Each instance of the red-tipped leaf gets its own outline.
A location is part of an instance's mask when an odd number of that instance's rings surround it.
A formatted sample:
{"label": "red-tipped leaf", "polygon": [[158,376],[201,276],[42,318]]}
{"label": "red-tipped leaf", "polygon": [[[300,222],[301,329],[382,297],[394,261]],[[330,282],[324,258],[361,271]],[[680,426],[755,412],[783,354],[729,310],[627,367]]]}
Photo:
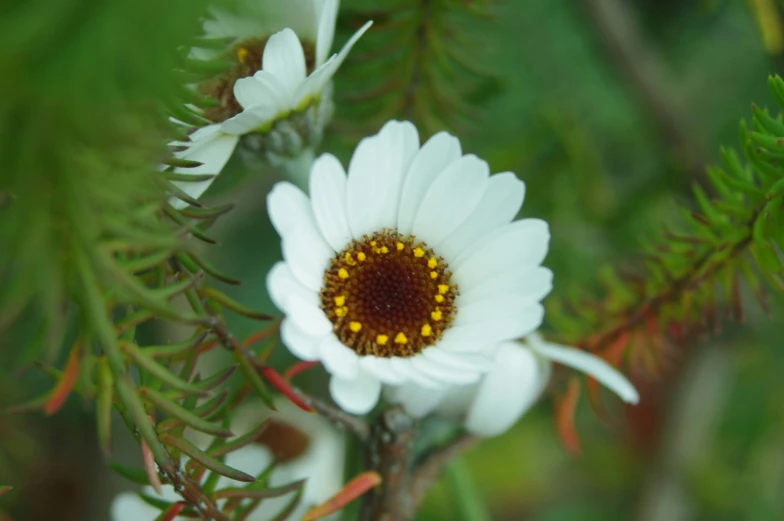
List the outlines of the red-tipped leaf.
{"label": "red-tipped leaf", "polygon": [[298,407],[307,412],[314,412],[314,409],[310,405],[306,403],[302,397],[289,383],[286,379],[285,379],[270,366],[266,366],[261,369],[262,376],[274,387]]}
{"label": "red-tipped leaf", "polygon": [[44,408],[46,414],[51,415],[59,411],[72,391],[77,380],[81,361],[79,344],[77,344],[72,347],[64,370],[61,377],[55,386]]}
{"label": "red-tipped leaf", "polygon": [[580,443],[575,424],[575,414],[580,392],[580,384],[577,377],[572,377],[569,381],[566,393],[561,397],[557,399],[555,409],[555,418],[557,430],[562,443],[567,450],[574,454],[580,454]]}
{"label": "red-tipped leaf", "polygon": [[382,482],[381,475],[374,471],[367,471],[358,475],[348,483],[334,496],[324,503],[309,510],[302,519],[302,521],[315,521],[333,513],[339,510]]}
{"label": "red-tipped leaf", "polygon": [[285,371],[283,375],[285,379],[289,380],[301,373],[306,371],[314,367],[319,365],[320,361],[301,361],[291,366]]}

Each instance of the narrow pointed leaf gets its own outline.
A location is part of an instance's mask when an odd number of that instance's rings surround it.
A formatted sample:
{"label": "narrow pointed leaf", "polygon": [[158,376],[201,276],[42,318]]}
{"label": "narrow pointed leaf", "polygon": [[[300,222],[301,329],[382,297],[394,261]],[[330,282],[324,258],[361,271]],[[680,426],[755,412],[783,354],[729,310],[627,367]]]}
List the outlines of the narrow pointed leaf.
{"label": "narrow pointed leaf", "polygon": [[216,374],[201,381],[195,385],[206,392],[219,386],[227,380],[236,370],[238,366],[234,365],[226,369],[217,373]]}
{"label": "narrow pointed leaf", "polygon": [[[170,181],[188,183],[196,183],[210,180],[216,177],[215,174],[182,174],[166,171],[168,172],[164,172],[165,177]],[[188,162],[191,163],[198,163],[194,165],[189,165],[192,167],[200,166],[201,164],[196,162]],[[181,167],[181,165],[176,165]]]}
{"label": "narrow pointed leaf", "polygon": [[111,420],[112,406],[114,399],[114,383],[111,371],[105,359],[101,359],[98,365],[98,388],[96,402],[96,418],[98,435],[101,447],[105,455],[108,456],[111,449]]}
{"label": "narrow pointed leaf", "polygon": [[236,205],[232,203],[222,205],[213,207],[205,207],[197,208],[192,206],[181,209],[180,213],[186,217],[194,219],[213,219],[226,213],[233,209]]}
{"label": "narrow pointed leaf", "polygon": [[117,261],[120,268],[125,270],[130,273],[134,273],[150,269],[166,261],[172,254],[172,250],[166,249],[161,249],[161,250],[151,254],[124,261]]}
{"label": "narrow pointed leaf", "polygon": [[217,268],[202,257],[194,253],[188,253],[177,258],[185,257],[189,258],[205,272],[214,278],[228,284],[235,285],[241,285],[241,281],[235,279],[228,276],[219,271]]}
{"label": "narrow pointed leaf", "polygon": [[[195,168],[204,164],[200,162],[174,157],[170,157],[163,161],[163,164],[173,167],[186,168]],[[163,172],[165,178],[172,181],[176,181],[189,179],[195,176],[192,174],[176,174],[170,171]],[[213,174],[202,174],[195,177],[202,177],[206,176],[206,178],[201,181],[212,179],[216,176]]]}
{"label": "narrow pointed leaf", "polygon": [[575,414],[580,392],[580,384],[577,377],[572,377],[569,381],[566,394],[558,399],[556,405],[556,413],[555,418],[557,430],[564,446],[568,451],[577,454],[580,452],[580,444],[578,435],[575,426]]}
{"label": "narrow pointed leaf", "polygon": [[274,387],[282,394],[290,400],[294,405],[307,412],[314,412],[314,409],[306,403],[302,396],[278,373],[271,366],[266,366],[261,369],[262,376]]}
{"label": "narrow pointed leaf", "polygon": [[192,338],[174,344],[158,346],[147,346],[140,348],[143,354],[148,357],[155,358],[171,358],[182,354],[192,349],[197,349],[200,344],[202,343],[209,333],[207,331],[203,331]]}
{"label": "narrow pointed leaf", "polygon": [[[228,390],[220,394],[197,407],[192,409],[186,406],[184,408],[191,411],[195,415],[201,418],[208,419],[215,416],[215,411],[222,411],[226,402],[228,395]],[[184,425],[183,422],[175,418],[168,418],[158,424],[157,429],[159,433],[165,432]]]}
{"label": "narrow pointed leaf", "polygon": [[283,521],[288,520],[293,512],[298,506],[301,500],[304,488],[299,490],[298,490],[290,501],[278,514],[272,521]]}
{"label": "narrow pointed leaf", "polygon": [[171,506],[171,502],[148,494],[140,493],[139,496],[145,503],[159,510],[166,510]]}
{"label": "narrow pointed leaf", "polygon": [[155,459],[148,445],[143,438],[141,441],[141,447],[145,472],[150,485],[160,497],[162,494],[162,485],[156,469]]}
{"label": "narrow pointed leaf", "polygon": [[155,458],[158,465],[170,472],[173,470],[172,464],[169,460],[168,455],[159,441],[151,423],[145,411],[142,403],[135,391],[129,377],[127,375],[116,380],[117,397],[124,407],[142,437],[147,443]]}
{"label": "narrow pointed leaf", "polygon": [[203,277],[203,272],[198,272],[178,282],[162,287],[149,290],[155,299],[156,298],[166,301],[171,299],[185,292],[191,287],[195,286]]}
{"label": "narrow pointed leaf", "polygon": [[232,468],[228,466],[216,459],[211,457],[186,440],[175,437],[169,434],[164,434],[161,439],[162,442],[175,448],[188,456],[206,468],[231,479],[244,482],[254,482],[255,478],[241,471]]}
{"label": "narrow pointed leaf", "polygon": [[262,401],[270,408],[274,410],[275,408],[266,386],[256,370],[242,353],[236,349],[234,352],[235,359],[239,364],[241,370]]}
{"label": "narrow pointed leaf", "polygon": [[164,208],[164,213],[176,223],[182,226],[195,237],[210,244],[217,244],[217,241],[204,233],[199,227],[199,223],[187,223],[185,218],[179,212],[169,205]]}
{"label": "narrow pointed leaf", "polygon": [[71,349],[64,371],[45,406],[44,410],[47,415],[51,415],[60,410],[76,383],[79,372],[81,357],[81,349],[77,343]]}
{"label": "narrow pointed leaf", "polygon": [[148,372],[166,385],[181,392],[198,396],[206,394],[205,392],[197,386],[191,383],[186,382],[175,375],[163,366],[147,355],[139,347],[132,343],[128,342],[122,342],[122,350],[128,354],[136,364]]}
{"label": "narrow pointed leaf", "polygon": [[374,471],[367,471],[360,474],[354,478],[342,488],[339,492],[324,503],[309,510],[302,519],[302,521],[314,521],[322,518],[342,508],[382,482],[382,476]]}
{"label": "narrow pointed leaf", "polygon": [[139,389],[139,394],[162,411],[186,425],[198,431],[217,436],[232,436],[231,432],[221,427],[203,419],[157,392],[150,388],[144,387]]}
{"label": "narrow pointed leaf", "polygon": [[222,306],[233,311],[237,314],[251,318],[265,320],[272,320],[275,318],[270,315],[252,309],[243,305],[219,291],[210,287],[206,287],[201,290],[201,293],[206,297],[218,303]]}
{"label": "narrow pointed leaf", "polygon": [[217,498],[237,498],[260,499],[264,499],[282,496],[299,489],[303,486],[306,480],[302,479],[282,486],[264,489],[248,488],[229,488],[217,491],[214,496]]}
{"label": "narrow pointed leaf", "polygon": [[154,521],[172,521],[185,509],[186,505],[183,501],[179,501],[172,504],[159,515]]}

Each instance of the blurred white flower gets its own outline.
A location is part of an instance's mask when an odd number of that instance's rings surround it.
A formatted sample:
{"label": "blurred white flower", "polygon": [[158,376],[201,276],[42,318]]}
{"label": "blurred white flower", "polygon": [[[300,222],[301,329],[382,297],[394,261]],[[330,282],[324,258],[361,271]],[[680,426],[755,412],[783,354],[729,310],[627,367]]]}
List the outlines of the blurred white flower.
{"label": "blurred white flower", "polygon": [[[258,39],[253,19],[239,18],[219,11],[215,13],[216,18],[205,24],[205,29],[214,34],[241,35],[255,34],[257,39],[249,44],[263,47],[252,52],[240,42],[237,51],[241,64],[255,59],[259,64],[249,64],[248,71],[256,71],[245,77],[230,76],[231,87],[218,82],[212,95],[221,101],[218,114],[212,118],[216,123],[199,129],[191,134],[188,141],[172,144],[184,148],[174,153],[175,158],[201,162],[201,166],[193,168],[174,167],[174,172],[182,174],[219,174],[234,152],[241,138],[245,137],[248,148],[266,155],[270,161],[281,162],[283,158],[296,158],[319,143],[324,128],[332,113],[330,86],[331,80],[356,42],[373,22],[368,22],[353,35],[340,52],[327,58],[333,40],[338,4],[336,0],[312,1],[297,0],[286,8],[280,7],[280,19],[288,21],[297,19],[296,12],[309,13],[297,25],[302,33],[310,36],[316,32],[315,60],[309,73],[306,53],[296,31],[288,26],[266,38]],[[178,187],[193,198],[201,197],[215,178],[199,182],[174,182]],[[184,208],[188,203],[172,199],[173,207]],[[256,29],[263,32],[266,28],[261,25]]]}
{"label": "blurred white flower", "polygon": [[552,273],[540,265],[547,252],[549,237],[548,224],[535,218],[512,222],[524,199],[524,184],[510,172],[490,176],[489,165],[473,155],[463,155],[458,139],[442,131],[420,146],[417,130],[410,122],[389,121],[376,136],[363,139],[355,150],[347,172],[335,157],[325,153],[314,162],[310,177],[310,198],[290,183],[278,183],[268,196],[268,210],[273,224],[281,237],[284,261],[273,267],[267,279],[272,301],[286,314],[281,326],[282,340],[295,355],[304,360],[320,360],[331,375],[330,388],[333,399],[345,410],[361,415],[375,406],[383,383],[394,386],[413,384],[435,391],[450,386],[477,383],[484,372],[494,368],[492,355],[498,345],[537,330],[545,313],[539,302],[551,289]]}
{"label": "blurred white flower", "polygon": [[639,399],[637,391],[623,375],[603,360],[585,351],[544,341],[536,332],[519,342],[507,342],[499,345],[494,357],[495,367],[476,384],[453,387],[437,391],[412,385],[388,389],[387,398],[392,402],[402,404],[411,415],[421,417],[433,412],[449,417],[461,419],[469,432],[481,436],[495,436],[503,433],[511,427],[529,410],[542,394],[550,378],[552,362],[560,363],[585,373],[602,383],[621,397],[625,402],[637,403]]}
{"label": "blurred white flower", "polygon": [[[279,461],[269,479],[269,487],[281,486],[302,479],[307,479],[298,507],[285,519],[298,520],[312,507],[322,503],[338,492],[342,488],[345,450],[344,436],[320,416],[304,412],[285,399],[279,398],[275,402],[278,411],[272,411],[260,403],[248,403],[237,409],[233,414],[232,431],[239,435],[249,432],[260,424],[265,418],[270,418],[270,423],[257,442],[230,453],[226,458],[226,464],[249,474],[256,476],[274,462]],[[146,503],[136,493],[124,492],[115,498],[111,506],[112,521],[153,521],[160,514],[159,510]],[[274,519],[293,497],[294,492],[281,497],[265,499],[253,513],[247,517],[247,521],[268,521]],[[164,485],[162,499],[173,502],[181,499],[170,485]],[[246,485],[223,477],[218,482],[217,488]],[[144,487],[142,493],[157,498],[151,487]],[[325,519],[333,520],[338,517],[337,513]],[[182,517],[176,517],[176,521],[187,521]]]}
{"label": "blurred white flower", "polygon": [[[291,28],[302,42],[315,48],[315,62],[316,68],[324,63],[332,46],[339,5],[338,0],[248,0],[241,2],[232,12],[219,8],[210,8],[210,16],[203,24],[205,38],[235,38],[240,46],[249,41],[262,41],[271,35],[285,28]],[[194,48],[191,53],[195,58],[206,59],[216,58],[220,52],[213,49]]]}

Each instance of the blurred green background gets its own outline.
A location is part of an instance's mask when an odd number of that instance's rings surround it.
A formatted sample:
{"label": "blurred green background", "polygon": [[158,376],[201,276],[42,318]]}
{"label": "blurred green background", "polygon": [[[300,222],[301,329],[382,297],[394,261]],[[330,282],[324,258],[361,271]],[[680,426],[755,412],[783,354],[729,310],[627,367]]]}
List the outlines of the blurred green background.
{"label": "blurred green background", "polygon": [[[489,160],[493,171],[514,170],[527,184],[523,215],[547,219],[553,236],[546,264],[555,272],[554,299],[565,298],[573,288],[593,288],[599,266],[633,264],[642,239],[656,236],[663,223],[676,222],[675,204],[689,204],[691,182],[702,180],[705,165],[717,160],[720,145],[735,146],[739,119],[748,116],[750,103],[772,106],[766,87],[767,73],[784,71],[783,1],[767,0],[507,0],[496,5],[493,19],[476,21],[476,44],[491,75],[478,83],[467,98],[481,117],[459,131],[464,150]],[[550,400],[544,400],[506,435],[485,442],[452,467],[429,496],[418,519],[431,520],[572,521],[778,520],[784,518],[784,359],[780,346],[782,301],[771,298],[772,317],[768,317],[748,298],[746,325],[725,324],[721,333],[673,356],[668,370],[660,380],[636,380],[644,399],[638,408],[624,408],[609,398],[614,425],[603,423],[582,399],[576,422],[582,441],[581,455],[571,455],[558,443]],[[110,496],[128,485],[107,471],[95,441],[91,406],[74,397],[56,417],[0,415],[0,482],[17,486],[1,503],[14,521],[78,521],[107,519]],[[237,157],[208,193],[214,200],[237,201],[238,208],[219,221],[213,233],[222,243],[209,251],[218,266],[244,282],[230,293],[241,301],[274,313],[265,291],[266,272],[280,256],[278,241],[266,217],[265,196],[272,183],[285,176],[281,170],[248,167]],[[362,40],[336,82],[336,120],[321,149],[347,160],[356,142],[355,133],[342,131],[354,118],[348,103],[341,103],[341,90],[362,65]],[[47,380],[28,369],[5,375],[0,383],[0,406],[15,403],[46,390]],[[137,447],[120,428],[114,452],[119,461],[137,462]],[[338,41],[352,32],[343,15],[370,9],[359,0],[344,1]],[[253,324],[238,319],[231,323],[238,337],[251,333]],[[315,375],[312,387],[323,390],[323,382]],[[173,332],[158,330],[146,334],[168,336]],[[274,355],[289,363],[283,350]]]}

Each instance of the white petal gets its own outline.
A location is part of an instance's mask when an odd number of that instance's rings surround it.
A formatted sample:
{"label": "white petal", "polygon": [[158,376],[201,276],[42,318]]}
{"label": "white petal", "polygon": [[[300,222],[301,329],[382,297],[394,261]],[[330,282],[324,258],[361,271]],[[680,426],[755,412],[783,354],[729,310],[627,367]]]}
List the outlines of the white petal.
{"label": "white petal", "polygon": [[281,323],[280,330],[281,340],[293,355],[302,360],[309,361],[313,361],[319,359],[318,350],[318,346],[321,342],[324,336],[311,336],[303,331],[290,319],[286,318]]}
{"label": "white petal", "polygon": [[371,356],[363,356],[359,358],[360,368],[379,379],[382,383],[392,385],[400,385],[407,381],[406,376],[396,372],[390,358],[382,358]]}
{"label": "white petal", "polygon": [[314,231],[310,233],[313,228],[304,228],[298,233],[293,233],[283,239],[282,244],[283,256],[297,280],[310,290],[319,291],[323,284],[323,275],[333,252],[320,235]]}
{"label": "white petal", "polygon": [[[186,150],[174,153],[175,158],[201,162],[201,166],[189,168],[176,167],[173,171],[179,174],[190,174],[194,175],[211,174],[218,175],[222,170],[232,155],[237,145],[239,137],[226,134],[219,130],[219,125],[209,125],[193,133],[190,137],[191,143]],[[192,197],[198,199],[208,188],[215,178],[204,181],[196,182],[173,182],[176,186]],[[186,207],[188,203],[172,197],[169,204],[178,209]]]}
{"label": "white petal", "polygon": [[309,335],[314,336],[322,336],[332,331],[332,324],[321,309],[308,300],[307,301],[296,295],[292,295],[287,300],[286,304],[288,309],[287,316],[300,330]]}
{"label": "white petal", "polygon": [[493,359],[479,353],[447,351],[437,346],[432,346],[422,351],[422,356],[430,360],[434,363],[447,367],[465,370],[470,369],[480,373],[486,372],[492,369],[495,365]]}
{"label": "white petal", "polygon": [[433,389],[440,387],[443,383],[437,382],[431,377],[418,370],[411,362],[410,358],[391,357],[388,362],[393,371],[398,374],[403,375],[406,381],[414,383],[422,387]]}
{"label": "white petal", "polygon": [[[474,322],[473,318],[467,319],[465,325],[455,325],[445,332],[440,346],[449,351],[459,351],[467,349],[475,352],[501,341],[519,338],[535,330],[541,325],[544,314],[544,309],[541,305],[525,302],[525,304],[517,303],[512,311],[505,312],[500,316]],[[475,315],[473,311],[470,316],[475,317],[484,313],[488,308],[484,310],[477,310]]]}
{"label": "white petal", "polygon": [[602,359],[585,351],[566,346],[545,342],[535,337],[533,342],[529,336],[528,341],[532,349],[544,356],[554,361],[585,373],[603,384],[628,403],[637,403],[639,399],[639,394],[629,380],[618,371]]}
{"label": "white petal", "polygon": [[452,366],[447,366],[437,363],[426,357],[420,354],[411,358],[411,363],[416,370],[430,377],[435,381],[445,384],[454,385],[463,385],[477,382],[482,374],[472,368],[459,368]]}
{"label": "white petal", "polygon": [[293,93],[305,79],[306,71],[305,56],[300,42],[293,30],[286,28],[270,37],[265,45],[263,54],[262,69],[274,75],[286,87],[288,91]]}
{"label": "white petal", "polygon": [[293,232],[309,220],[308,216],[311,212],[311,203],[303,191],[290,182],[278,182],[273,187],[267,197],[268,212],[273,226],[282,238]]}
{"label": "white petal", "polygon": [[355,414],[364,414],[370,411],[377,404],[381,389],[381,384],[379,380],[373,376],[361,370],[353,380],[346,380],[333,375],[330,381],[330,393],[333,399],[341,408],[350,413]]}
{"label": "white petal", "polygon": [[508,172],[491,176],[481,200],[470,215],[453,231],[445,241],[438,245],[438,253],[448,258],[457,258],[460,253],[473,246],[476,241],[486,234],[503,225],[510,223],[518,213],[523,202],[524,194],[524,184],[513,174]]}
{"label": "white petal", "polygon": [[242,112],[223,122],[220,127],[223,132],[237,136],[242,135],[261,128],[272,121],[276,115],[276,111],[273,107],[265,105],[254,106]]}
{"label": "white petal", "polygon": [[538,313],[537,308],[542,306],[523,297],[511,294],[500,294],[484,300],[464,302],[462,295],[458,297],[458,309],[453,326],[457,327],[474,324],[479,324],[496,319],[505,318],[517,318],[522,319],[525,315]]}
{"label": "white petal", "polygon": [[320,3],[320,10],[318,24],[318,32],[316,42],[316,67],[321,66],[326,60],[329,52],[332,46],[338,11],[338,0],[325,0]]}
{"label": "white petal", "polygon": [[287,87],[276,77],[268,71],[260,70],[253,75],[253,79],[263,85],[268,93],[267,105],[274,107],[277,116],[278,115],[294,108],[294,102],[293,93],[289,91]]}
{"label": "white petal", "polygon": [[462,287],[471,287],[489,278],[493,275],[514,267],[525,267],[539,265],[546,255],[549,241],[549,234],[547,223],[538,219],[523,219],[504,226],[495,230],[483,238],[465,255],[461,255],[452,265],[454,280]]}
{"label": "white petal", "polygon": [[470,405],[473,401],[480,384],[470,384],[472,385],[457,386],[449,387],[436,409],[436,414],[458,421],[464,421],[467,412]]}
{"label": "white petal", "polygon": [[[225,464],[231,467],[256,477],[265,469],[274,462],[274,457],[270,450],[265,446],[256,443],[244,446],[227,454],[225,460]],[[240,486],[240,483],[233,480],[229,480],[228,486]]]}
{"label": "white petal", "polygon": [[[133,521],[152,520],[160,515],[160,510],[153,507],[140,498],[138,494],[130,492],[124,492],[117,495],[111,503],[111,517],[112,521]],[[176,520],[182,520],[183,518],[177,516]]]}
{"label": "white petal", "polygon": [[449,236],[471,213],[482,198],[487,187],[489,172],[488,164],[473,155],[467,155],[450,164],[432,183],[424,197],[417,212],[412,230],[414,236],[430,245],[437,245]]}
{"label": "white petal", "polygon": [[537,302],[541,300],[551,291],[553,275],[550,269],[540,266],[525,268],[514,268],[495,275],[472,286],[461,286],[460,298],[468,302],[478,301],[486,298],[506,294],[511,294],[524,297],[532,301]]}
{"label": "white petal", "polygon": [[460,158],[461,154],[461,148],[459,140],[455,137],[445,132],[439,132],[431,137],[416,154],[406,175],[401,195],[397,227],[402,234],[410,234],[413,226],[414,220],[424,198],[431,184],[448,165]]}
{"label": "white petal", "polygon": [[323,236],[335,251],[339,252],[350,242],[352,237],[346,213],[346,174],[338,159],[330,154],[323,154],[312,164],[310,180],[310,190],[313,212],[318,226]]}
{"label": "white petal", "polygon": [[493,436],[501,434],[507,430],[532,406],[542,393],[549,378],[549,364],[531,351],[515,343],[502,344],[496,355],[496,368],[484,377],[470,406],[465,422],[466,429],[474,434],[482,436]]}
{"label": "white petal", "polygon": [[283,255],[292,273],[305,287],[317,292],[321,289],[325,269],[334,253],[319,232],[308,200],[300,190],[290,183],[282,182],[275,185],[268,196],[268,212],[275,228],[281,234]]}
{"label": "white petal", "polygon": [[233,91],[236,99],[243,109],[248,109],[255,106],[267,106],[272,105],[271,100],[277,95],[267,85],[257,80],[253,77],[245,77],[236,80]]}
{"label": "white petal", "polygon": [[277,262],[272,268],[267,276],[267,289],[272,301],[279,310],[287,312],[288,308],[288,300],[292,295],[296,295],[303,300],[315,306],[319,306],[319,300],[316,293],[306,288],[296,280],[285,262]]}
{"label": "white petal", "polygon": [[357,377],[359,370],[359,363],[358,358],[355,352],[341,343],[334,335],[328,335],[320,343],[318,349],[320,358],[328,372],[341,378],[347,380],[352,380]]}
{"label": "white petal", "polygon": [[365,25],[358,30],[344,46],[339,54],[334,55],[322,65],[317,68],[302,84],[296,92],[295,99],[297,106],[310,99],[318,96],[340,67],[355,43],[373,23],[369,20]]}
{"label": "white petal", "polygon": [[371,234],[384,228],[393,228],[397,220],[397,212],[404,175],[414,154],[419,146],[417,130],[410,122],[388,121],[377,135],[362,140],[357,147],[351,159],[348,170],[347,197],[347,205],[348,219],[354,238],[360,238],[365,234]]}
{"label": "white petal", "polygon": [[388,396],[389,402],[402,405],[407,413],[417,418],[422,418],[434,410],[440,403],[445,393],[447,388],[437,389],[432,389],[420,387],[414,384],[409,384],[398,387],[391,388]]}

